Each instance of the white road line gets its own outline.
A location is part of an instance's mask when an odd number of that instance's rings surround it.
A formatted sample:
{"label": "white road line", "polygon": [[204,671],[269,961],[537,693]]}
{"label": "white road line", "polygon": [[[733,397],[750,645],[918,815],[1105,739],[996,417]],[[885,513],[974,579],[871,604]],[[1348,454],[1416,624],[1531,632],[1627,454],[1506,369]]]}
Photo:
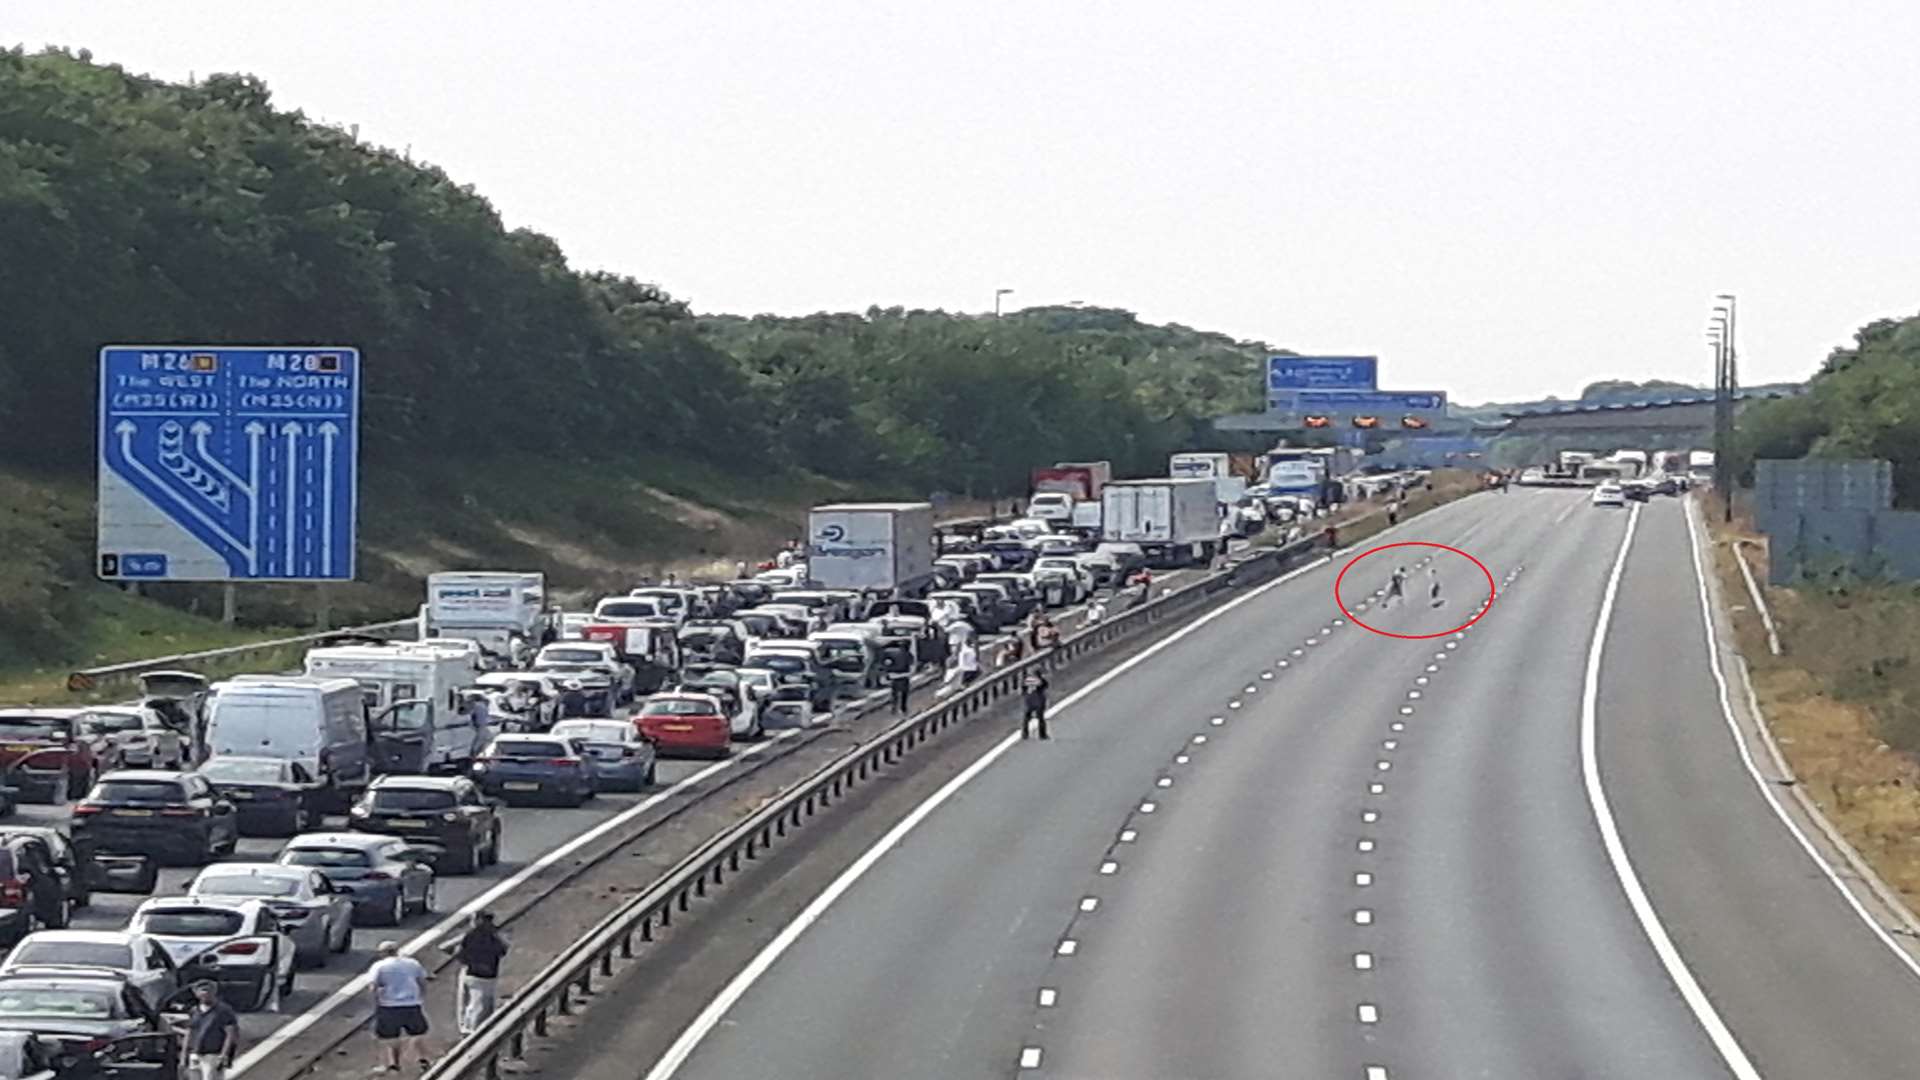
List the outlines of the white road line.
{"label": "white road line", "polygon": [[1606,585],[1590,643],[1582,694],[1580,724],[1580,751],[1583,782],[1607,857],[1638,922],[1669,976],[1736,1080],[1760,1080],[1760,1075],[1686,965],[1659,918],[1627,854],[1601,781],[1597,753],[1597,709],[1601,667],[1615,602],[1640,513],[1640,506],[1633,506]]}
{"label": "white road line", "polygon": [[[1229,709],[1238,709],[1242,707],[1242,703],[1236,700],[1229,703]],[[1217,723],[1220,721],[1216,718],[1215,722]]]}
{"label": "white road line", "polygon": [[1362,812],[1362,822],[1368,824],[1372,824],[1378,821],[1379,815],[1377,811],[1367,810]]}
{"label": "white road line", "polygon": [[1376,782],[1370,785],[1369,789],[1371,794],[1384,794],[1385,790],[1385,784]]}
{"label": "white road line", "polygon": [[1211,726],[1222,726],[1224,723],[1224,718],[1220,717],[1213,717],[1210,721]]}
{"label": "white road line", "polygon": [[1051,988],[1041,988],[1038,993],[1038,1005],[1041,1007],[1052,1007],[1056,1004],[1057,998],[1057,991]]}
{"label": "white road line", "polygon": [[1378,1011],[1376,1007],[1370,1004],[1359,1004],[1357,1009],[1358,1022],[1365,1024],[1373,1024],[1378,1022]]}
{"label": "white road line", "polygon": [[1125,829],[1119,835],[1119,841],[1123,843],[1129,843],[1134,842],[1137,836],[1137,831],[1132,829]]}
{"label": "white road line", "polygon": [[1354,913],[1354,922],[1358,925],[1366,926],[1373,924],[1373,914],[1371,910],[1367,909],[1357,909]]}
{"label": "white road line", "polygon": [[[529,879],[673,796],[801,732],[795,729],[771,734],[768,739],[717,762],[618,813],[530,863],[445,915],[436,925],[401,944],[401,953],[411,956],[429,948],[465,924],[475,912],[493,906]],[[320,1002],[293,1017],[237,1058],[227,1075],[237,1078],[348,1002],[362,1001],[370,981],[364,972],[347,981]]]}
{"label": "white road line", "polygon": [[1381,760],[1376,763],[1376,767],[1378,771],[1389,771],[1392,766],[1390,761],[1385,760]]}
{"label": "white road line", "polygon": [[1197,734],[1192,738],[1192,742],[1197,745],[1204,744],[1207,742],[1207,736],[1203,734]]}
{"label": "white road line", "polygon": [[1064,956],[1073,956],[1077,951],[1077,940],[1068,938],[1060,940],[1057,945],[1056,950],[1057,955]]}
{"label": "white road line", "polygon": [[1373,881],[1373,874],[1366,872],[1357,872],[1354,876],[1354,884],[1358,887],[1367,887],[1372,885]]}
{"label": "white road line", "polygon": [[1156,785],[1161,788],[1167,788],[1173,786],[1173,780],[1169,777],[1161,777],[1156,781]]}
{"label": "white road line", "polygon": [[1397,750],[1398,740],[1388,739],[1383,741],[1383,749],[1389,751]]}
{"label": "white road line", "polygon": [[1414,706],[1408,705],[1404,705],[1400,707],[1399,711],[1401,715],[1413,715],[1416,711]]}
{"label": "white road line", "polygon": [[1429,684],[1430,680],[1427,675],[1417,676],[1415,681],[1417,685],[1425,686]]}
{"label": "white road line", "polygon": [[1422,696],[1422,692],[1419,690],[1409,690],[1406,697],[1410,700],[1419,700]]}
{"label": "white road line", "polygon": [[1139,809],[1141,813],[1150,814],[1156,811],[1156,803],[1149,801],[1140,804]]}
{"label": "white road line", "polygon": [[1389,1076],[1387,1068],[1383,1066],[1366,1066],[1365,1080],[1389,1080]]}
{"label": "white road line", "polygon": [[1374,960],[1372,954],[1365,952],[1358,952],[1354,954],[1354,965],[1356,970],[1365,971],[1373,970]]}
{"label": "white road line", "polygon": [[[1695,520],[1697,506],[1689,500],[1685,510],[1689,531],[1691,553],[1705,629],[1709,666],[1715,680],[1719,706],[1743,766],[1774,812],[1828,881],[1842,896],[1855,913],[1887,948],[1915,975],[1920,976],[1920,961],[1903,949],[1846,885],[1838,870],[1827,861],[1776,796],[1774,785],[1765,778],[1749,749],[1732,711],[1729,688],[1714,637],[1712,611],[1701,554],[1703,545]],[[1764,723],[1756,707],[1755,723]]]}
{"label": "white road line", "polygon": [[1182,765],[1187,764],[1190,760],[1189,756],[1185,754],[1175,756],[1175,763]]}
{"label": "white road line", "polygon": [[1390,729],[1396,732],[1401,732],[1405,730],[1405,723],[1401,721],[1395,721],[1390,724]]}
{"label": "white road line", "polygon": [[1042,1048],[1029,1046],[1022,1049],[1019,1061],[1021,1069],[1039,1069],[1042,1059]]}
{"label": "white road line", "polygon": [[1099,898],[1092,896],[1087,896],[1082,899],[1079,906],[1079,910],[1083,912],[1092,912],[1096,910],[1099,904]]}
{"label": "white road line", "polygon": [[1362,853],[1371,852],[1375,849],[1375,842],[1370,839],[1362,839],[1357,842],[1357,850]]}
{"label": "white road line", "polygon": [[1119,864],[1115,861],[1108,860],[1102,863],[1098,870],[1101,875],[1112,875],[1116,873],[1119,868]]}

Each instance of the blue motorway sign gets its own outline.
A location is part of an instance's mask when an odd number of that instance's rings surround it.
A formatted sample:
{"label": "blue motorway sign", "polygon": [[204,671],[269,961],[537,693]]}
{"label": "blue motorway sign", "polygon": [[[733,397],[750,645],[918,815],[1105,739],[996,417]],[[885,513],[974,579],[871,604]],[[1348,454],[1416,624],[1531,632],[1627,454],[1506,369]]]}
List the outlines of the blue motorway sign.
{"label": "blue motorway sign", "polygon": [[114,346],[100,350],[98,574],[105,579],[196,581],[315,581],[352,579],[355,572],[360,355],[353,347]]}
{"label": "blue motorway sign", "polygon": [[1269,392],[1278,391],[1322,389],[1352,389],[1373,390],[1377,385],[1377,358],[1368,356],[1358,357],[1317,357],[1275,356],[1269,358],[1267,369],[1267,388]]}
{"label": "blue motorway sign", "polygon": [[1444,408],[1446,401],[1445,392],[1417,392],[1362,390],[1301,390],[1288,392],[1274,392],[1269,394],[1269,407],[1275,411],[1322,412],[1349,412],[1436,411]]}

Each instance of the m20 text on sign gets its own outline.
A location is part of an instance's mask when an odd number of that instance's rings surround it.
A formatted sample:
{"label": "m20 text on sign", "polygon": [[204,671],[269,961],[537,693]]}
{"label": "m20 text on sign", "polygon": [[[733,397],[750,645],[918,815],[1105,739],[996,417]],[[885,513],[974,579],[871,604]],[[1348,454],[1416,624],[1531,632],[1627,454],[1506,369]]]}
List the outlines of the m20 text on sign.
{"label": "m20 text on sign", "polygon": [[342,347],[115,346],[100,353],[98,574],[105,579],[196,581],[346,581],[355,575],[360,357],[357,349]]}

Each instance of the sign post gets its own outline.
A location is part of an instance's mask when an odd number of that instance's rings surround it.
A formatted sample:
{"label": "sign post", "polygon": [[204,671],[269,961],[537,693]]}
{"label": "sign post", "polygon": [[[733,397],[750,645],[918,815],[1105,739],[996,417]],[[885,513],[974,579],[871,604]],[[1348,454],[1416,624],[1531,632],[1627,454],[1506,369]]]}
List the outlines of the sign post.
{"label": "sign post", "polygon": [[351,347],[112,346],[100,350],[98,576],[114,581],[350,581],[355,575],[360,353]]}

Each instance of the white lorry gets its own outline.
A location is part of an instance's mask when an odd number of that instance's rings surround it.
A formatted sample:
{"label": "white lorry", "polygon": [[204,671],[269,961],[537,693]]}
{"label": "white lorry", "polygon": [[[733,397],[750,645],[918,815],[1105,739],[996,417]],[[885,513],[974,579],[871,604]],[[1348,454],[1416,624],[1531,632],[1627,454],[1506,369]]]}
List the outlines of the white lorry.
{"label": "white lorry", "polygon": [[1687,472],[1690,483],[1697,485],[1709,485],[1713,482],[1716,460],[1714,452],[1706,450],[1690,450],[1687,455]]}
{"label": "white lorry", "polygon": [[1102,493],[1102,537],[1103,541],[1138,544],[1151,566],[1175,566],[1209,563],[1221,541],[1216,489],[1212,479],[1155,478],[1108,483]]}
{"label": "white lorry", "polygon": [[[1176,478],[1209,478],[1215,483],[1217,501],[1224,506],[1234,506],[1247,496],[1248,479],[1235,470],[1235,455],[1224,452],[1184,452],[1172,455],[1169,462],[1169,476]],[[1250,472],[1251,464],[1250,458],[1247,463]]]}
{"label": "white lorry", "polygon": [[350,678],[360,685],[373,739],[384,772],[432,772],[463,768],[471,762],[487,736],[479,717],[465,707],[461,692],[473,689],[477,675],[470,658],[454,649],[419,643],[395,643],[378,645],[349,645],[314,648],[305,657],[305,672],[308,676]]}
{"label": "white lorry", "polygon": [[899,596],[921,596],[933,582],[933,507],[927,503],[828,504],[813,508],[809,515],[807,568],[810,581],[815,588],[884,593]]}
{"label": "white lorry", "polygon": [[543,645],[557,635],[553,612],[547,607],[544,574],[537,572],[491,571],[451,571],[430,574],[426,583],[426,601],[420,612],[420,638],[447,637],[473,639],[495,667],[520,668]]}

